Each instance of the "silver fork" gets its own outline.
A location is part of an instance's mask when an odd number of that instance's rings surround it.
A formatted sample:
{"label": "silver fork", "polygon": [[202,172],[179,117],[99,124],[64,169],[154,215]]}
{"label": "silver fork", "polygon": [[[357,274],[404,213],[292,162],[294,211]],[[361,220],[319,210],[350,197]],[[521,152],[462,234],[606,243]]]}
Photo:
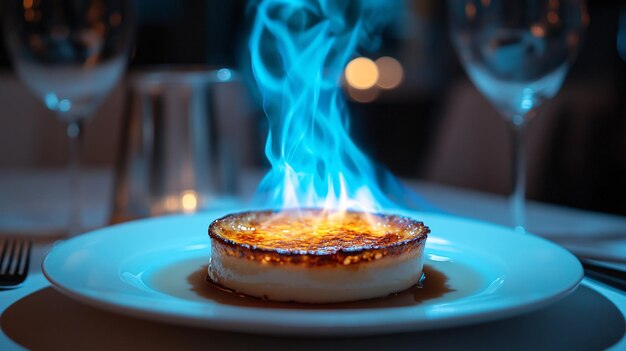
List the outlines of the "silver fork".
{"label": "silver fork", "polygon": [[0,243],[2,250],[0,254],[0,289],[9,289],[19,287],[25,280],[29,270],[30,258],[32,243],[30,240],[13,239],[5,239],[3,243]]}

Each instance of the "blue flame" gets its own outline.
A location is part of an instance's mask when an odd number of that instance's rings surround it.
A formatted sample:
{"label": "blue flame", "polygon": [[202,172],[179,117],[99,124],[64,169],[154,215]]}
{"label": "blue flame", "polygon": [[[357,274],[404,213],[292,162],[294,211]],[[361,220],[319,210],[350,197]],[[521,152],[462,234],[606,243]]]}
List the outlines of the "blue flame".
{"label": "blue flame", "polygon": [[[348,133],[348,113],[340,85],[342,74],[347,63],[358,47],[377,45],[376,31],[397,8],[398,1],[380,0],[264,0],[259,3],[249,43],[253,72],[263,98],[263,106],[271,125],[265,151],[272,168],[259,186],[257,199],[267,206],[286,208],[316,207],[330,209],[353,209],[376,211],[396,207],[378,184],[376,168],[352,141]],[[396,193],[391,196],[406,196],[392,177],[386,176],[385,181]]]}

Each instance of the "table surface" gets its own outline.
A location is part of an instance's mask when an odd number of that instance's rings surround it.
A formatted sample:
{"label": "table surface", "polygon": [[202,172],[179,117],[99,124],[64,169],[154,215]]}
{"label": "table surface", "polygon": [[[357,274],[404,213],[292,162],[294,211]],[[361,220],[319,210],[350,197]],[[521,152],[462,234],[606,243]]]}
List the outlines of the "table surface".
{"label": "table surface", "polygon": [[[284,338],[198,329],[164,324],[122,316],[81,304],[54,290],[41,273],[40,264],[63,224],[64,202],[64,171],[47,170],[13,170],[0,172],[0,233],[30,235],[36,241],[30,275],[24,286],[16,290],[0,291],[0,350],[25,349],[91,349],[95,350],[128,349],[197,349],[210,347],[236,349],[292,349],[296,344],[299,349],[344,349],[348,348],[371,349],[445,349],[452,348],[475,349],[609,349],[626,350],[626,294],[588,279],[571,295],[546,308],[517,317],[459,328],[381,336],[324,339],[306,338]],[[612,261],[626,263],[626,218],[531,202],[528,225],[531,231],[562,244],[580,256],[599,257],[604,253]],[[505,224],[507,216],[506,198],[433,184],[411,182],[410,186],[432,205],[449,213]],[[96,227],[107,223],[112,185],[111,172],[106,170],[91,170],[86,172],[82,185],[85,208],[83,221],[87,226]],[[242,181],[243,193],[251,193],[259,177],[259,172],[247,172]]]}

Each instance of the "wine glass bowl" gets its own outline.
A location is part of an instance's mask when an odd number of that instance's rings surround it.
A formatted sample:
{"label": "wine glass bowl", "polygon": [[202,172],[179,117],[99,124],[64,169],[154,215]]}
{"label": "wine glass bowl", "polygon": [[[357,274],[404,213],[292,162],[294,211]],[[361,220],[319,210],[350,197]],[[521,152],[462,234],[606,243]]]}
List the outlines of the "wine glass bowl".
{"label": "wine glass bowl", "polygon": [[511,200],[513,226],[522,232],[524,228],[525,161],[523,135],[526,121],[535,116],[537,107],[555,95],[559,90],[570,66],[576,56],[584,32],[589,21],[584,0],[448,0],[450,25],[452,40],[461,62],[474,85],[486,96],[508,122],[513,133],[513,190]]}
{"label": "wine glass bowl", "polygon": [[588,20],[584,0],[449,0],[451,32],[454,45],[470,78],[478,88],[498,109],[502,115],[516,123],[522,123],[528,113],[558,92],[569,68],[575,57]]}
{"label": "wine glass bowl", "polygon": [[79,162],[82,146],[82,122],[91,115],[120,78],[126,65],[134,31],[134,22],[132,12],[132,1],[122,0],[7,0],[2,3],[2,16],[3,32],[10,56],[18,76],[40,100],[66,124],[68,137],[70,141],[68,174],[70,205],[68,227],[68,235],[81,233],[81,217],[79,199]]}
{"label": "wine glass bowl", "polygon": [[71,120],[87,118],[116,83],[125,68],[133,31],[130,2],[122,0],[114,1],[91,0],[87,1],[66,0],[56,1],[30,0],[18,1],[5,1],[3,19],[5,36],[13,64],[20,79],[44,102],[46,106],[64,120]]}

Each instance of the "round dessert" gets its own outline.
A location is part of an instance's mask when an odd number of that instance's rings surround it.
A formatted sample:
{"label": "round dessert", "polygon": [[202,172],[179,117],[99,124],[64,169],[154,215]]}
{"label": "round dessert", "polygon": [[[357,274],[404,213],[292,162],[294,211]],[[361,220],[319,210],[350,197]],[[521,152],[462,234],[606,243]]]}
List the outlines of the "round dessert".
{"label": "round dessert", "polygon": [[211,257],[208,272],[209,280],[219,286],[244,294],[275,301],[291,301],[309,303],[330,303],[382,297],[410,288],[418,283],[422,275],[424,247],[429,229],[422,223],[403,216],[378,214],[362,212],[338,212],[315,209],[305,210],[257,211],[232,214],[214,221],[208,229],[211,240]]}

